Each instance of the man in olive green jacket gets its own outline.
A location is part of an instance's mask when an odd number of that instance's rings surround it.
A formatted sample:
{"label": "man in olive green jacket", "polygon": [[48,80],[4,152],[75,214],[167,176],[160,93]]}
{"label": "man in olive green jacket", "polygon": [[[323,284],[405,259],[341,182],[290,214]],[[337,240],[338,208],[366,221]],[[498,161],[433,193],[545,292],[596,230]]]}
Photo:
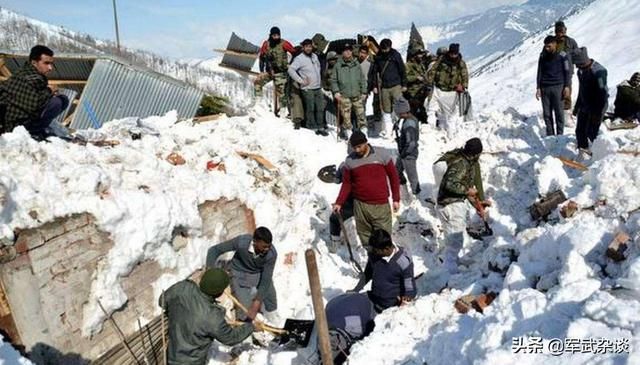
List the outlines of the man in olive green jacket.
{"label": "man in olive green jacket", "polygon": [[223,269],[211,269],[206,271],[200,281],[199,286],[191,280],[183,280],[173,285],[160,296],[159,305],[167,312],[169,341],[167,352],[167,365],[203,365],[207,363],[208,358],[207,354],[211,343],[216,340],[225,345],[230,346],[240,343],[254,331],[254,325],[248,322],[237,327],[232,327],[225,321],[225,308],[218,304],[216,300],[224,291],[229,284],[230,278]]}
{"label": "man in olive green jacket", "polygon": [[352,108],[354,108],[357,119],[358,128],[366,134],[366,122],[364,104],[364,100],[367,94],[367,85],[358,60],[353,55],[353,49],[351,44],[347,43],[344,47],[342,57],[337,63],[333,69],[330,78],[331,89],[339,106],[342,119],[342,128],[344,128],[347,140],[350,138],[352,130],[351,113]]}

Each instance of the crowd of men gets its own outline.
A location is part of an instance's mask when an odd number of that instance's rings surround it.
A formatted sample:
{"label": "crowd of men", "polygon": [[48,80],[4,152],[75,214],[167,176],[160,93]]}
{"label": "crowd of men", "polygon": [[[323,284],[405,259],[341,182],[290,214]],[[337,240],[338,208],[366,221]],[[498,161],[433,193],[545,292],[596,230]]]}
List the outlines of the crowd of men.
{"label": "crowd of men", "polygon": [[[328,43],[320,33],[303,41],[298,49],[282,38],[278,28],[274,26],[260,50],[260,69],[263,73],[256,83],[256,93],[260,94],[266,82],[274,81],[277,107],[288,106],[295,128],[307,127],[324,136],[328,135],[326,110],[335,113],[351,151],[335,173],[334,182],[342,185],[332,208],[329,250],[334,253],[343,242],[342,220],[354,217],[358,237],[368,254],[367,266],[354,289],[330,300],[326,307],[332,347],[337,363],[344,361],[352,344],[373,331],[375,316],[388,308],[405,304],[417,296],[411,253],[394,243],[392,237],[392,213],[400,209],[400,187],[408,183],[411,193],[418,195],[421,191],[417,168],[420,126],[435,114],[439,126],[452,138],[456,136],[461,122],[470,112],[468,94],[469,74],[457,43],[438,50],[435,56],[420,46],[410,48],[406,64],[389,39],[382,39],[375,56],[367,44],[344,43],[340,55],[333,51],[324,53]],[[205,364],[209,345],[214,339],[229,346],[240,343],[253,333],[264,329],[260,317],[271,323],[279,323],[277,296],[272,277],[278,256],[269,228],[259,227],[254,232],[211,247],[207,255],[206,270],[198,284],[188,279],[175,284],[162,294],[159,301],[169,318],[168,364]],[[608,107],[607,71],[568,35],[565,23],[557,22],[554,35],[546,37],[538,65],[536,98],[541,99],[547,136],[563,134],[567,110],[577,117],[577,147],[586,155],[596,137]],[[484,195],[479,159],[483,149],[482,140],[473,137],[460,147],[445,153],[433,165],[437,189],[436,210],[441,219],[445,243],[443,266],[450,274],[458,273],[458,253],[468,238],[469,217],[476,212],[484,219],[491,202]],[[70,101],[48,82],[46,75],[54,68],[54,52],[39,44],[32,49],[27,64],[0,85],[1,132],[9,132],[21,125],[37,140],[47,139],[50,122],[67,108]],[[640,72],[619,85],[613,117],[632,122],[640,117]],[[379,117],[381,135],[397,140],[397,158],[388,150],[371,144],[365,111],[366,99],[372,95]],[[217,298],[229,291],[241,305],[231,324]],[[574,105],[571,99],[573,65],[578,68],[579,92]],[[226,252],[233,252],[233,258],[226,263],[220,261]],[[368,292],[360,293],[370,281]]]}

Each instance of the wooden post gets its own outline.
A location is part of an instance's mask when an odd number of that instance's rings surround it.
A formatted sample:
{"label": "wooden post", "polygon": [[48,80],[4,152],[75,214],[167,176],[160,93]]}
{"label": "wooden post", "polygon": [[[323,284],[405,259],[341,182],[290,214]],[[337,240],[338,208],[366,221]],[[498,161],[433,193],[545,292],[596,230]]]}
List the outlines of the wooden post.
{"label": "wooden post", "polygon": [[318,270],[315,255],[313,249],[307,249],[305,253],[306,262],[313,305],[315,316],[315,323],[318,335],[318,343],[321,355],[323,365],[333,365],[333,358],[329,339],[328,326],[322,294]]}

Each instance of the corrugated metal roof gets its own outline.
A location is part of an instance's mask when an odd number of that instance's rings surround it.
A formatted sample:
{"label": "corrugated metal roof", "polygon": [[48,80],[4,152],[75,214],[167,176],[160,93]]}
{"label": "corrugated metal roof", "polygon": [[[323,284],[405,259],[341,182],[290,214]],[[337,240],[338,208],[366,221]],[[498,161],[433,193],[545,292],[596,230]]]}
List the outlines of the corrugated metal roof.
{"label": "corrugated metal roof", "polygon": [[98,128],[108,121],[126,117],[144,117],[163,114],[171,110],[177,110],[179,118],[190,118],[195,114],[203,96],[203,92],[187,84],[156,73],[142,72],[137,68],[130,65],[125,65],[113,59],[105,58],[100,58],[96,62],[84,90],[72,122],[71,127],[77,129]]}
{"label": "corrugated metal roof", "polygon": [[220,64],[229,67],[246,71],[250,71],[252,69],[259,52],[259,47],[239,37],[234,33],[232,33],[227,47],[227,51],[236,52],[243,55],[236,55],[228,53],[225,53]]}
{"label": "corrugated metal roof", "polygon": [[[87,80],[95,63],[97,56],[85,55],[70,56],[70,55],[54,56],[54,70],[46,76],[51,80]],[[0,58],[3,58],[8,69],[13,73],[19,70],[28,60],[28,53],[0,53]]]}

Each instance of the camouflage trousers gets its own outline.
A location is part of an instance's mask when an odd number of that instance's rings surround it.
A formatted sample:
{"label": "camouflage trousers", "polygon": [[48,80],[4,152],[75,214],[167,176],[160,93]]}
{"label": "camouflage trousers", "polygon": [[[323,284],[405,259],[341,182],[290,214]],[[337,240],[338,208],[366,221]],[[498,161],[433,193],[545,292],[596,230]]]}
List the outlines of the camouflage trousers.
{"label": "camouflage trousers", "polygon": [[278,96],[278,103],[280,108],[287,106],[286,89],[287,82],[288,76],[286,72],[282,72],[280,73],[274,73],[273,75],[268,73],[263,73],[259,75],[256,79],[254,83],[255,89],[255,95],[258,97],[262,96],[263,88],[268,82],[273,81],[274,83],[274,90]]}
{"label": "camouflage trousers", "polygon": [[344,97],[339,101],[339,106],[341,118],[342,128],[347,130],[352,129],[351,113],[353,108],[357,119],[357,125],[359,129],[366,127],[366,121],[364,105],[363,101],[361,97],[354,97],[350,98]]}

